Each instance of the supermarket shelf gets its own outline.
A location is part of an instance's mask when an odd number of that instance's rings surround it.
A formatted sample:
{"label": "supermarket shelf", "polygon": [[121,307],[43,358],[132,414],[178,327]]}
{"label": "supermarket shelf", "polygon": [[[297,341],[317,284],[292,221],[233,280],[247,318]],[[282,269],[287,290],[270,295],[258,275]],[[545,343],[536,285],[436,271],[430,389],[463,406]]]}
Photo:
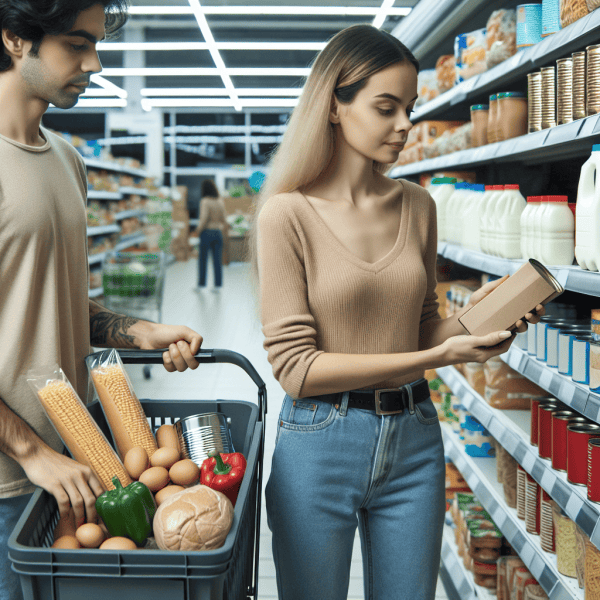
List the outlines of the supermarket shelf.
{"label": "supermarket shelf", "polygon": [[130,246],[139,244],[145,242],[146,238],[144,234],[137,233],[129,236],[125,236],[120,239],[119,243],[116,244],[115,249],[117,251],[122,250]]}
{"label": "supermarket shelf", "polygon": [[128,186],[124,186],[120,188],[121,194],[125,194],[145,196],[150,196],[150,192],[147,189]]}
{"label": "supermarket shelf", "polygon": [[89,290],[89,298],[93,298],[104,295],[103,294],[103,289],[104,288],[101,287],[97,288]]}
{"label": "supermarket shelf", "polygon": [[548,553],[542,550],[539,536],[530,535],[526,530],[525,523],[517,517],[516,510],[507,506],[504,500],[502,485],[497,482],[495,460],[488,458],[474,458],[467,455],[461,441],[448,424],[442,423],[445,451],[459,470],[478,499],[491,516],[497,526],[548,595],[551,600],[583,600],[585,594],[578,587],[577,580],[566,577],[559,573],[556,563],[556,555]]}
{"label": "supermarket shelf", "polygon": [[87,158],[83,157],[84,162],[88,168],[103,170],[120,173],[122,173],[144,178],[149,177],[149,174],[145,171],[138,169],[125,167],[116,163]]}
{"label": "supermarket shelf", "polygon": [[[455,244],[440,242],[438,246],[438,254],[455,262],[480,271],[501,276],[514,273],[526,261],[522,260],[510,260],[492,256],[476,251],[467,249]],[[600,295],[600,273],[583,270],[577,265],[572,266],[562,266],[548,267],[554,276],[566,289],[580,293],[596,296]]]}
{"label": "supermarket shelf", "polygon": [[519,162],[534,164],[547,161],[559,160],[588,155],[591,151],[594,141],[600,137],[600,115],[594,115],[589,117],[541,131],[481,147],[458,151],[446,155],[393,168],[389,176],[395,178],[448,169],[461,169],[489,164]]}
{"label": "supermarket shelf", "polygon": [[142,217],[146,215],[146,211],[139,209],[134,209],[130,210],[126,210],[115,214],[115,219],[118,220],[135,217]]}
{"label": "supermarket shelf", "polygon": [[562,375],[556,368],[548,367],[546,363],[529,354],[524,350],[513,345],[502,358],[510,367],[519,372],[552,395],[593,421],[600,424],[600,395],[590,391],[589,387],[575,382],[568,376]]}
{"label": "supermarket shelf", "polygon": [[89,266],[97,264],[102,263],[107,252],[103,252],[105,253],[101,253],[88,256],[88,262]]}
{"label": "supermarket shelf", "polygon": [[461,102],[481,100],[481,95],[499,92],[520,79],[524,79],[527,74],[560,58],[565,57],[576,51],[582,50],[588,45],[597,43],[600,32],[600,11],[595,11],[565,29],[545,38],[541,42],[522,51],[493,68],[454,87],[416,110],[412,120],[417,121],[437,117]]}
{"label": "supermarket shelf", "polygon": [[113,224],[111,225],[107,225],[91,227],[87,227],[87,235],[89,236],[100,235],[104,235],[119,232],[120,228],[119,225]]}
{"label": "supermarket shelf", "polygon": [[530,413],[526,411],[505,411],[492,408],[468,383],[464,377],[453,367],[444,367],[436,370],[438,374],[455,395],[459,396],[463,405],[494,437],[560,506],[572,520],[578,524],[596,546],[600,548],[600,505],[590,502],[587,498],[587,487],[570,484],[565,474],[552,469],[551,462],[539,457],[538,449],[530,444]]}
{"label": "supermarket shelf", "polygon": [[112,192],[97,190],[88,190],[87,195],[88,200],[96,199],[101,200],[122,200],[122,194],[118,192]]}

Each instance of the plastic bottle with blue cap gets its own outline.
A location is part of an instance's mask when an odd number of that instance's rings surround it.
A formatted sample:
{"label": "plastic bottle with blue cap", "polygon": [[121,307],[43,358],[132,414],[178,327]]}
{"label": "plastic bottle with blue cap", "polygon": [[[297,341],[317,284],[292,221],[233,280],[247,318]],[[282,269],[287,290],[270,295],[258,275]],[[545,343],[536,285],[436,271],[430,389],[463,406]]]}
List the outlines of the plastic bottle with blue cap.
{"label": "plastic bottle with blue cap", "polygon": [[580,267],[585,270],[600,271],[600,179],[597,173],[600,166],[600,143],[593,146],[592,154],[582,167],[578,188],[576,208],[576,239],[575,256]]}
{"label": "plastic bottle with blue cap", "polygon": [[438,236],[438,240],[443,241],[446,237],[446,206],[449,199],[455,191],[456,178],[434,178],[431,183],[430,193],[436,204]]}

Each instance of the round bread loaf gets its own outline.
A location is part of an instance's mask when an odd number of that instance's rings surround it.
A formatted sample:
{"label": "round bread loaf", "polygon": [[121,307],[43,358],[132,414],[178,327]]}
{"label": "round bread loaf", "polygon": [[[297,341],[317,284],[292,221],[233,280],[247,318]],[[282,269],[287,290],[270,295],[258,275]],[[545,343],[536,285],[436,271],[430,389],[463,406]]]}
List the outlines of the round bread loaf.
{"label": "round bread loaf", "polygon": [[160,504],[155,515],[153,523],[153,529],[156,542],[160,549],[165,550],[197,551],[218,549],[223,545],[233,522],[234,509],[230,500],[222,493],[203,485],[196,485],[169,497]]}

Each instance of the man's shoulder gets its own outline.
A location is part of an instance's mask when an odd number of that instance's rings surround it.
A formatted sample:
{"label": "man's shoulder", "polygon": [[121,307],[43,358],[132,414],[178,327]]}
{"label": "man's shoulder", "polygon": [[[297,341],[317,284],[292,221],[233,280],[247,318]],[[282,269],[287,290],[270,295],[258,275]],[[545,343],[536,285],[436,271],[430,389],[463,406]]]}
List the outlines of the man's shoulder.
{"label": "man's shoulder", "polygon": [[66,158],[74,161],[85,169],[85,162],[79,152],[75,149],[73,145],[59,135],[47,129],[43,128],[43,132],[53,148],[54,149]]}

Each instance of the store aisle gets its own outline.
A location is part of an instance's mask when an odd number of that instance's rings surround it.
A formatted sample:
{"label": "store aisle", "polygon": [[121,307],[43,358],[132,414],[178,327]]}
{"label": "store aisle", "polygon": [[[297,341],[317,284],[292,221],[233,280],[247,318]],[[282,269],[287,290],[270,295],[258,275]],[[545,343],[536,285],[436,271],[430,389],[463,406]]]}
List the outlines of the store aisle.
{"label": "store aisle", "polygon": [[[224,284],[222,290],[216,291],[210,287],[200,291],[195,290],[197,261],[191,260],[186,263],[176,263],[168,267],[163,305],[163,322],[186,325],[204,335],[203,348],[224,348],[236,351],[247,357],[267,384],[268,410],[266,425],[264,487],[269,475],[275,438],[276,423],[284,393],[274,378],[263,347],[259,321],[253,306],[249,264],[236,262],[224,267]],[[160,366],[153,366],[151,380],[144,380],[141,366],[128,365],[127,370],[140,398],[180,399],[238,399],[256,402],[257,396],[255,384],[241,369],[232,365],[201,365],[198,370],[177,374],[169,374]],[[259,600],[267,600],[277,598],[274,566],[271,547],[271,535],[267,525],[263,494],[263,510],[260,537],[261,550],[259,584]],[[356,532],[348,600],[362,599],[362,565],[359,536]],[[439,579],[436,599],[446,598],[442,584]],[[212,286],[213,276],[209,270],[208,281]]]}

